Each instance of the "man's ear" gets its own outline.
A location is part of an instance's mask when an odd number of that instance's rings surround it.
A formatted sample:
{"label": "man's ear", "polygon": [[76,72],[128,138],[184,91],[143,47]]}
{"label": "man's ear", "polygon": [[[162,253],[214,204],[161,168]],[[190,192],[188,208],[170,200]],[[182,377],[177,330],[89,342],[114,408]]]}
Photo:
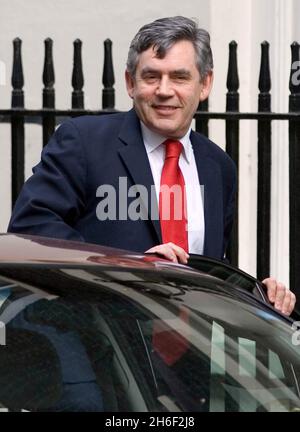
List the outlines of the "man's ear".
{"label": "man's ear", "polygon": [[127,91],[130,98],[133,98],[134,94],[134,80],[130,73],[129,73],[127,69],[125,72],[125,78]]}
{"label": "man's ear", "polygon": [[201,102],[208,98],[212,88],[214,75],[213,76],[213,71],[210,71],[205,78],[201,83],[200,98],[199,97],[200,101]]}

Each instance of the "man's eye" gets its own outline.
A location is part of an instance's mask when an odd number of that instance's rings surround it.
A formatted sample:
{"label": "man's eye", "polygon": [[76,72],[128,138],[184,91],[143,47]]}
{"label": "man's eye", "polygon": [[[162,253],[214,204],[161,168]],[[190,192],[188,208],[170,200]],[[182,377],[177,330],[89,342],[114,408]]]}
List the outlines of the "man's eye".
{"label": "man's eye", "polygon": [[177,75],[179,76],[175,76],[174,79],[176,81],[180,81],[178,82],[182,81],[185,81],[189,78],[185,75]]}
{"label": "man's eye", "polygon": [[148,82],[153,82],[157,81],[158,77],[154,75],[146,75],[145,77],[144,75],[144,80]]}

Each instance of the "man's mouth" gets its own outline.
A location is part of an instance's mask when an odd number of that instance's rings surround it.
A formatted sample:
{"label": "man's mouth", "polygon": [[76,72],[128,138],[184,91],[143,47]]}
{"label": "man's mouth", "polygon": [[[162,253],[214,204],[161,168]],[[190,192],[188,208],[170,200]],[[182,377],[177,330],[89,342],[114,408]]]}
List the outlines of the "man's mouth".
{"label": "man's mouth", "polygon": [[156,110],[165,113],[172,113],[176,111],[179,108],[175,106],[163,105],[157,105],[153,104],[152,107]]}

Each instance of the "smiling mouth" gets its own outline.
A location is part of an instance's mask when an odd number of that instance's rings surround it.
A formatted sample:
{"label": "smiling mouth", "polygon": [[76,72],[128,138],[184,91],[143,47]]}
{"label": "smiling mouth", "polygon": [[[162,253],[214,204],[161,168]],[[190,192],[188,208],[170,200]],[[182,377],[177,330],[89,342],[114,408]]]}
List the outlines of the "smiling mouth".
{"label": "smiling mouth", "polygon": [[153,108],[157,111],[164,112],[162,113],[167,113],[167,114],[175,112],[175,111],[179,108],[174,106],[160,105],[152,105]]}

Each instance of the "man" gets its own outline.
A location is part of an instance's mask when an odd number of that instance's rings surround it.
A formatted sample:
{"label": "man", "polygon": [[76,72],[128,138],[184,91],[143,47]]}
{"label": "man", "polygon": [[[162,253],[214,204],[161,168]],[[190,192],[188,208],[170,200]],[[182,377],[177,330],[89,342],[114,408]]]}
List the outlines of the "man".
{"label": "man", "polygon": [[[92,242],[142,252],[155,252],[175,262],[187,263],[188,252],[202,254],[223,260],[232,225],[236,187],[236,172],[233,162],[220,148],[203,136],[191,130],[191,123],[198,104],[209,96],[213,80],[213,63],[209,36],[206,31],[198,28],[194,21],[181,17],[159,19],[142,27],[133,40],[130,46],[125,76],[128,94],[133,100],[133,109],[127,113],[73,119],[61,125],[43,151],[41,161],[33,170],[34,174],[26,183],[16,203],[9,227],[9,231]],[[264,281],[267,286],[269,299],[284,313],[290,314],[294,307],[295,297],[286,287],[269,278]],[[169,212],[165,212],[166,195],[162,192],[163,188],[171,190],[178,185],[179,198],[169,192]],[[180,209],[180,216],[174,214]]]}

